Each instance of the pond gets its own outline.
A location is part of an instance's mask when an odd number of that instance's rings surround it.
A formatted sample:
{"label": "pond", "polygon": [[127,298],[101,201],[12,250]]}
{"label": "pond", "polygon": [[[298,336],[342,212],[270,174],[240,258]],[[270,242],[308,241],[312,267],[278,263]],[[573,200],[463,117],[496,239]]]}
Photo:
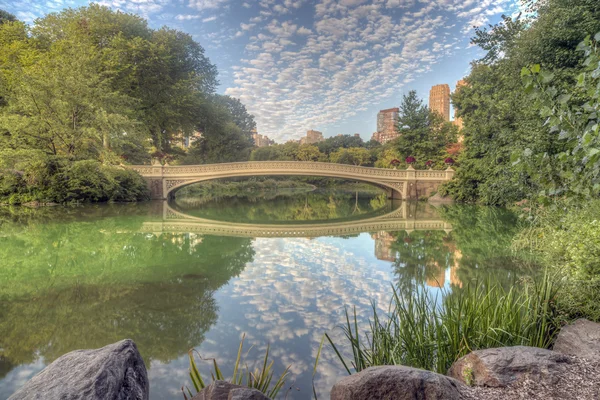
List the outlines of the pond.
{"label": "pond", "polygon": [[[425,203],[390,202],[380,190],[356,186],[347,190],[295,188],[206,195],[186,193],[169,202],[34,208],[0,207],[0,398],[6,398],[39,371],[62,354],[76,349],[97,348],[128,337],[135,341],[148,366],[152,399],[182,399],[181,386],[189,386],[187,351],[195,347],[204,358],[216,358],[226,374],[231,372],[241,338],[245,333],[247,350],[253,346],[246,359],[248,364],[261,358],[268,344],[278,372],[291,365],[287,399],[312,399],[313,367],[321,339],[325,331],[340,339],[345,306],[355,306],[362,321],[367,321],[372,300],[382,309],[387,308],[393,284],[406,291],[421,286],[432,292],[461,290],[470,282],[488,279],[508,285],[529,272],[530,264],[511,254],[510,241],[517,228],[517,217],[503,209],[468,206],[432,206]],[[319,398],[327,398],[331,387],[345,372],[331,350],[325,347],[314,382]],[[202,371],[209,372],[209,362],[202,364]]]}

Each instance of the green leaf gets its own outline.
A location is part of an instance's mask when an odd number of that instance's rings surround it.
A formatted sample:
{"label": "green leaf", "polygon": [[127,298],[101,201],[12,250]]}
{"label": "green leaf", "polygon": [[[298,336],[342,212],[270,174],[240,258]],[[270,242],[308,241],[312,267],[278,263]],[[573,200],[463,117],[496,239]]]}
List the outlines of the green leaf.
{"label": "green leaf", "polygon": [[559,96],[558,95],[557,101],[561,104],[565,104],[571,99],[571,95],[567,94],[563,94]]}
{"label": "green leaf", "polygon": [[535,74],[540,73],[541,68],[540,64],[535,64],[531,66],[531,71]]}
{"label": "green leaf", "polygon": [[521,70],[521,77],[527,76],[531,75],[531,71],[527,67],[523,67]]}
{"label": "green leaf", "polygon": [[548,71],[544,71],[546,70],[540,72],[540,76],[542,77],[542,82],[544,83],[548,83],[552,81],[554,77],[554,74]]}

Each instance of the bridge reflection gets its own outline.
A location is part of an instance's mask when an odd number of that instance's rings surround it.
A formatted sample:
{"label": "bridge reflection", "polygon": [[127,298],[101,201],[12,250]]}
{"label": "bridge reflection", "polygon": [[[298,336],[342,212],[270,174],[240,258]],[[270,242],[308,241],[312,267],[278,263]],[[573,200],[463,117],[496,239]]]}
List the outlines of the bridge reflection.
{"label": "bridge reflection", "polygon": [[409,203],[405,201],[401,203],[399,207],[385,214],[363,219],[349,221],[278,224],[255,224],[220,221],[190,216],[172,208],[167,200],[162,205],[162,220],[158,221],[144,222],[141,231],[151,233],[189,233],[252,238],[263,237],[301,237],[342,236],[353,235],[365,232],[398,231],[440,230],[448,233],[453,229],[450,224],[430,213],[419,215],[410,211]]}

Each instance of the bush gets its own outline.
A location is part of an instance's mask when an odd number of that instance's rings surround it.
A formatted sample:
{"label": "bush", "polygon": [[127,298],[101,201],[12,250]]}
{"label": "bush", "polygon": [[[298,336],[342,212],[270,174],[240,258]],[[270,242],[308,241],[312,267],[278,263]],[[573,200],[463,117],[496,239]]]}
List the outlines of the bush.
{"label": "bush", "polygon": [[61,203],[77,201],[88,202],[102,202],[107,201],[126,202],[144,200],[149,199],[149,193],[146,183],[140,175],[133,171],[114,166],[104,166],[95,160],[69,161],[61,158],[44,156],[19,161],[18,166],[23,170],[4,169],[0,170],[0,202],[15,204],[20,204],[30,202],[52,202]]}
{"label": "bush", "polygon": [[554,270],[561,274],[567,290],[557,301],[559,307],[569,319],[583,317],[600,322],[600,200],[594,200],[575,207],[572,203],[559,203],[551,207],[538,209],[534,212],[531,226],[520,233],[514,241],[513,247],[520,250],[526,249],[534,253]]}

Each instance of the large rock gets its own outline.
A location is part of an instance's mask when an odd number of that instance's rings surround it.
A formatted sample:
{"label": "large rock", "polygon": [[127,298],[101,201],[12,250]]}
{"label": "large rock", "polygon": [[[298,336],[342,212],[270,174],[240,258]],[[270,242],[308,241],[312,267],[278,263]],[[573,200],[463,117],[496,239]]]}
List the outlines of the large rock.
{"label": "large rock", "polygon": [[504,387],[526,378],[544,381],[550,383],[556,383],[558,379],[569,367],[571,360],[568,356],[545,349],[522,346],[495,348],[475,351],[461,358],[453,364],[449,370],[448,375],[468,385],[495,387]]}
{"label": "large rock", "polygon": [[379,366],[367,368],[359,373],[344,378],[334,385],[331,392],[331,400],[411,400],[415,399],[426,400],[435,400],[439,399],[450,400],[462,399],[461,384],[453,379],[433,372],[402,366]]}
{"label": "large rock", "polygon": [[560,331],[553,349],[558,352],[592,360],[600,360],[600,324],[584,319],[579,319],[572,324],[564,327]]}
{"label": "large rock", "polygon": [[255,389],[242,386],[235,385],[225,381],[215,381],[198,393],[191,400],[270,400],[263,393]]}
{"label": "large rock", "polygon": [[21,389],[11,396],[8,400],[29,400],[33,399],[96,400],[145,400],[149,398],[149,383],[144,362],[132,340],[127,339],[99,349],[73,351],[62,356],[49,365],[25,384]]}

